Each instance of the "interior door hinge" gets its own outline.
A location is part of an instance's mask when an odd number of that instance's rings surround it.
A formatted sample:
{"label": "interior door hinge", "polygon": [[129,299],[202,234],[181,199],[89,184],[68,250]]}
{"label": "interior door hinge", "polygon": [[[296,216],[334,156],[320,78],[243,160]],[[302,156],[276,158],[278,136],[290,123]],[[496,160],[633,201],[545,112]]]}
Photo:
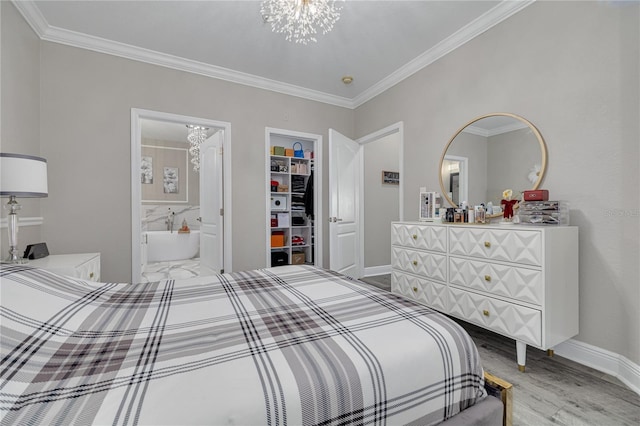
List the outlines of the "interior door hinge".
{"label": "interior door hinge", "polygon": [[224,214],[224,209],[222,208],[220,208],[220,216],[223,216]]}
{"label": "interior door hinge", "polygon": [[222,145],[219,149],[219,153],[222,157],[223,153],[223,149]]}

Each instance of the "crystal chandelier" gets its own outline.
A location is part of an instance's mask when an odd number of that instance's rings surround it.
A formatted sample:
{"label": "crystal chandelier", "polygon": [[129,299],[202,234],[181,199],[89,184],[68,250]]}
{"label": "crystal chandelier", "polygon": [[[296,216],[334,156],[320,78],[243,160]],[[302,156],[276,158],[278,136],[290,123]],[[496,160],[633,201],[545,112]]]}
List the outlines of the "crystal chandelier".
{"label": "crystal chandelier", "polygon": [[188,131],[187,139],[190,144],[189,152],[191,156],[191,163],[193,164],[193,168],[195,172],[199,172],[200,164],[200,146],[207,138],[207,133],[209,129],[205,127],[196,125],[187,125]]}
{"label": "crystal chandelier", "polygon": [[285,33],[287,40],[306,45],[310,41],[317,42],[315,36],[320,28],[323,34],[325,34],[332,30],[334,23],[339,19],[341,7],[335,6],[336,0],[264,0],[261,5],[261,11],[264,21],[271,23],[272,31],[278,33]]}

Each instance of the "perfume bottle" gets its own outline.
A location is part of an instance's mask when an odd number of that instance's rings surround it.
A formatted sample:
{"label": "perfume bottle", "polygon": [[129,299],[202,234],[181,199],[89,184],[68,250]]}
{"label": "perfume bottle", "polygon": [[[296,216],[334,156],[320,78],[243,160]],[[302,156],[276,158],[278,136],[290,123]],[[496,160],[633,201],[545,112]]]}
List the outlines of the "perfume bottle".
{"label": "perfume bottle", "polygon": [[480,224],[484,224],[486,219],[486,217],[485,210],[483,205],[479,205],[475,207],[475,222]]}

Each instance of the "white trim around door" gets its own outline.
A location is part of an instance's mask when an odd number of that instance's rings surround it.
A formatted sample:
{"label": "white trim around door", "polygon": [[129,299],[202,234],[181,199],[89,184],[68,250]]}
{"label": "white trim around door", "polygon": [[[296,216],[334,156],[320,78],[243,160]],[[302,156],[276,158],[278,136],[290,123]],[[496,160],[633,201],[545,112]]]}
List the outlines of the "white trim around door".
{"label": "white trim around door", "polygon": [[232,221],[231,138],[231,123],[143,109],[131,108],[131,196],[132,238],[131,242],[132,252],[132,268],[131,272],[132,282],[139,282],[141,278],[141,249],[142,239],[141,216],[141,192],[140,177],[142,120],[146,119],[173,123],[196,124],[221,130],[225,133],[222,144],[223,152],[223,201],[224,205],[223,228],[224,272],[232,272]]}

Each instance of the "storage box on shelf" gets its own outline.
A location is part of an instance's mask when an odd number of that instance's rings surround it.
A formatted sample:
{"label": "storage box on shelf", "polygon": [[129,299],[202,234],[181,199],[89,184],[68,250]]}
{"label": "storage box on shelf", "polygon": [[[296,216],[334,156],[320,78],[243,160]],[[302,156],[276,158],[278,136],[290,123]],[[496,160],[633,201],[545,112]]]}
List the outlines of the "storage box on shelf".
{"label": "storage box on shelf", "polygon": [[569,225],[569,207],[567,201],[526,201],[519,204],[519,207],[516,212],[516,222],[521,224],[530,225]]}
{"label": "storage box on shelf", "polygon": [[526,359],[526,346],[530,345],[540,349],[548,349],[578,334],[578,228],[569,226],[554,226],[550,227],[440,224],[434,223],[397,222],[392,224],[392,292],[398,293],[445,313],[516,340],[517,360],[520,369],[524,370]]}

